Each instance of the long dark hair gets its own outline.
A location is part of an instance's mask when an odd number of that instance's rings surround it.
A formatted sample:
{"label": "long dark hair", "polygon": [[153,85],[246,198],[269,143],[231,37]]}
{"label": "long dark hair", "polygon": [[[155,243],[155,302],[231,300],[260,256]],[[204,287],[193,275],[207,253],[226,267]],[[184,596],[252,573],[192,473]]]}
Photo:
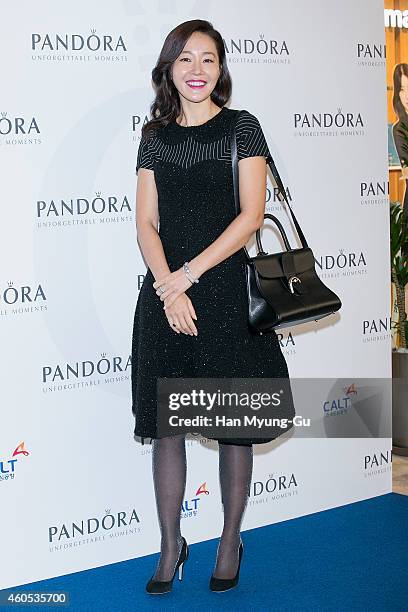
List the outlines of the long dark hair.
{"label": "long dark hair", "polygon": [[167,35],[155,66],[152,71],[152,81],[157,95],[150,107],[151,119],[145,123],[142,129],[142,138],[146,139],[150,137],[155,130],[175,120],[180,115],[181,109],[179,94],[171,78],[171,68],[173,63],[181,53],[189,37],[196,31],[201,32],[209,36],[214,40],[217,50],[220,66],[220,75],[216,85],[210,96],[213,102],[221,107],[228,101],[231,95],[232,87],[231,77],[228,68],[223,40],[219,32],[215,30],[210,22],[205,20],[196,19],[181,23]]}
{"label": "long dark hair", "polygon": [[395,66],[393,76],[393,86],[394,90],[393,99],[393,107],[394,111],[399,119],[405,122],[408,120],[408,116],[402,103],[400,99],[399,94],[401,89],[402,75],[408,76],[408,63],[400,63]]}

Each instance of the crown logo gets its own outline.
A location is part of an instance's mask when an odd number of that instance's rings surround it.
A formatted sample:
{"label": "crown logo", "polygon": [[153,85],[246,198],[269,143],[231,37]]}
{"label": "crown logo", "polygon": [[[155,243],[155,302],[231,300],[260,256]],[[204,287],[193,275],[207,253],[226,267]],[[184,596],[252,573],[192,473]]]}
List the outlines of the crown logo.
{"label": "crown logo", "polygon": [[104,359],[106,357],[106,353],[101,353],[101,355]]}
{"label": "crown logo", "polygon": [[8,285],[9,287],[13,286],[13,281],[8,281]]}
{"label": "crown logo", "polygon": [[99,198],[101,195],[101,191],[97,191],[96,194],[97,197]]}

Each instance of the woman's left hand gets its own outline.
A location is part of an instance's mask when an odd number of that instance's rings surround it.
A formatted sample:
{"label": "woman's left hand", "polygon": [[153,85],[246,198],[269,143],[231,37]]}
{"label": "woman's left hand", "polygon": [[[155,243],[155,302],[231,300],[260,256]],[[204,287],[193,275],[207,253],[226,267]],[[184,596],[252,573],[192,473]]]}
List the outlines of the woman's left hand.
{"label": "woman's left hand", "polygon": [[[164,303],[164,309],[172,304],[177,297],[188,289],[192,284],[187,277],[184,271],[183,266],[177,270],[157,280],[153,284],[153,288],[156,289],[156,293]],[[161,294],[159,290],[160,286],[165,289]]]}

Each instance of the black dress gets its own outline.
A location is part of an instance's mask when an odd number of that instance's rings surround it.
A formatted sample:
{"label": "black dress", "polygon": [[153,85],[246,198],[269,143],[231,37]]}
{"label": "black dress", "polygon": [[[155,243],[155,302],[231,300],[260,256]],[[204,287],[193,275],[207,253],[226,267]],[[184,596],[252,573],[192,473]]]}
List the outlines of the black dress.
{"label": "black dress", "polygon": [[[135,418],[134,434],[143,438],[157,438],[156,382],[159,377],[209,378],[214,377],[226,377],[289,378],[287,365],[275,332],[259,335],[252,334],[247,325],[247,301],[244,251],[241,249],[201,275],[199,281],[186,290],[196,311],[198,336],[177,333],[170,327],[163,308],[163,304],[152,285],[155,280],[151,270],[147,270],[138,298],[135,312],[132,343],[132,412]],[[153,170],[157,188],[160,223],[159,232],[170,271],[174,271],[196,256],[213,242],[235,218],[229,133],[230,121],[237,111],[224,107],[213,118],[200,126],[185,127],[173,122],[160,129],[148,140],[141,140],[137,156],[136,173],[140,167]],[[269,151],[260,123],[253,114],[245,110],[239,118],[236,129],[237,137],[238,160],[253,156],[267,156]],[[281,430],[275,436],[266,438],[217,438],[219,443],[247,445],[268,442],[281,434]],[[294,407],[289,405],[284,416],[291,420],[294,415]]]}
{"label": "black dress", "polygon": [[[408,117],[406,114],[404,119],[399,121],[394,124],[392,129],[394,142],[401,164],[401,168],[407,165],[406,160],[408,157],[408,146],[404,132],[401,125],[402,123],[407,126]],[[403,204],[403,217],[406,229],[408,229],[408,180],[405,180],[405,190]],[[402,250],[402,254],[408,258],[408,243]]]}

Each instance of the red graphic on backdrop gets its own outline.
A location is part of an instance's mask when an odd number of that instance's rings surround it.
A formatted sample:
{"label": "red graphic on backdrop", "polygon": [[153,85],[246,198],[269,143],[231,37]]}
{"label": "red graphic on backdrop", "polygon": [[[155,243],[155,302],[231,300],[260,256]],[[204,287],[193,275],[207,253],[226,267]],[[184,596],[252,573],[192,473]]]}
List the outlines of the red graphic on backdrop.
{"label": "red graphic on backdrop", "polygon": [[197,491],[195,495],[198,495],[204,493],[207,495],[209,494],[209,492],[206,488],[206,482],[204,482],[197,490]]}
{"label": "red graphic on backdrop", "polygon": [[15,455],[23,454],[24,456],[28,456],[29,454],[30,453],[26,450],[25,449],[25,445],[24,441],[20,443],[14,451],[12,455],[12,457],[17,456]]}

